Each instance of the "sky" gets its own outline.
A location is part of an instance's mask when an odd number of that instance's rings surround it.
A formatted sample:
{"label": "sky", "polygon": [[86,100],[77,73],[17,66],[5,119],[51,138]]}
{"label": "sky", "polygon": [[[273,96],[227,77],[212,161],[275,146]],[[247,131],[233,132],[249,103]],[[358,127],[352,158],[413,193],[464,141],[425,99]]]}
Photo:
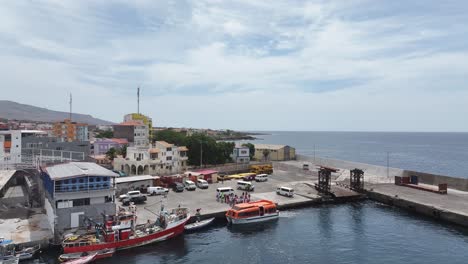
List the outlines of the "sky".
{"label": "sky", "polygon": [[141,87],[141,112],[151,117],[156,126],[249,130],[356,131],[468,131],[468,1],[347,0],[343,1],[255,1],[251,0],[225,1],[218,0],[170,1],[139,0],[133,1],[66,1],[62,0],[36,1],[3,1],[0,7],[0,98],[61,111],[68,111],[68,96],[73,93],[73,111],[120,123],[126,113],[137,112],[136,88]]}

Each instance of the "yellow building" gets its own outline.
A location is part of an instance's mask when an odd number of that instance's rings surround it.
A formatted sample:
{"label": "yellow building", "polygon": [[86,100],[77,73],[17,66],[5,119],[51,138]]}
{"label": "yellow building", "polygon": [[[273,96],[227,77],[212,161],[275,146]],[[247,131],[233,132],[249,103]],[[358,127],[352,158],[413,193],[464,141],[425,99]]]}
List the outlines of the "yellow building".
{"label": "yellow building", "polygon": [[69,119],[65,119],[64,121],[54,123],[53,130],[53,134],[54,136],[62,139],[62,140],[66,142],[79,141],[88,141],[88,124],[82,123],[73,122]]}
{"label": "yellow building", "polygon": [[295,160],[296,158],[295,152],[295,148],[291,147],[287,145],[282,145],[260,144],[254,144],[255,148],[255,153],[254,158],[258,161],[276,161]]}
{"label": "yellow building", "polygon": [[148,127],[149,131],[149,139],[151,140],[153,132],[152,133],[153,129],[152,119],[151,118],[140,113],[132,113],[124,116],[124,122],[131,121],[142,121],[144,125],[145,125]]}

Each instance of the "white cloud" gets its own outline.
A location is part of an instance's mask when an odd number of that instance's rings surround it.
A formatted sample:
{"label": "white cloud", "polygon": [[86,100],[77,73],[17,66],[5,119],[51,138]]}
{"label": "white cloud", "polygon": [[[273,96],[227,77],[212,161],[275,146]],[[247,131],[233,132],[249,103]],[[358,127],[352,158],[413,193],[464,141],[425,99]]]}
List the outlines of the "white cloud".
{"label": "white cloud", "polygon": [[[33,2],[21,1],[8,2],[0,6],[0,69],[3,77],[2,92],[7,99],[65,110],[67,92],[73,91],[77,111],[116,121],[125,113],[134,110],[134,88],[141,84],[143,88],[143,110],[152,116],[158,125],[177,126],[222,127],[246,129],[358,130],[468,130],[467,125],[457,121],[468,115],[468,107],[461,101],[468,99],[466,90],[468,66],[467,35],[468,12],[462,4],[458,8],[440,3],[428,3],[422,10],[408,2],[403,10],[394,5],[369,1],[273,1],[141,1],[136,2],[54,1]],[[50,95],[38,100],[38,94]]]}

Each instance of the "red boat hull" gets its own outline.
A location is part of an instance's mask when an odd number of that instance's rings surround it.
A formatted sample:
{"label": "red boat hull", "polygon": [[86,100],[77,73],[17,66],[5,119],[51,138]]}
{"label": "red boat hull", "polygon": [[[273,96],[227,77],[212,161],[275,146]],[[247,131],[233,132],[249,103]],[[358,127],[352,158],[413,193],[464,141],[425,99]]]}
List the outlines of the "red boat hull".
{"label": "red boat hull", "polygon": [[71,247],[64,247],[63,250],[65,254],[72,253],[85,252],[96,251],[104,249],[114,248],[117,250],[122,250],[130,248],[137,247],[161,241],[169,239],[179,235],[184,232],[184,227],[189,218],[188,216],[185,220],[178,225],[168,229],[155,233],[144,236],[131,239],[118,241],[114,242],[107,242],[85,246]]}

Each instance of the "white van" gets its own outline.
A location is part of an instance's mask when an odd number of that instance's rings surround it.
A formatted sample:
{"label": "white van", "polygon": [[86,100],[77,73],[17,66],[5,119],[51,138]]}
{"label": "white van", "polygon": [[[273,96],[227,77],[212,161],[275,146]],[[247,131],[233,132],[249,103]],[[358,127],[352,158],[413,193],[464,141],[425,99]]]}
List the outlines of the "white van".
{"label": "white van", "polygon": [[216,190],[218,194],[221,194],[222,193],[226,195],[227,194],[229,194],[234,193],[234,189],[230,187],[218,187],[220,188],[216,188],[218,189]]}
{"label": "white van", "polygon": [[266,174],[260,174],[255,177],[255,181],[260,182],[264,182],[268,180],[268,175]]}
{"label": "white van", "polygon": [[184,183],[185,189],[188,190],[195,190],[196,188],[196,186],[194,182],[190,180],[185,180]]}
{"label": "white van", "polygon": [[255,186],[250,182],[244,181],[237,181],[237,189],[241,190],[250,191],[254,191]]}
{"label": "white van", "polygon": [[170,191],[166,188],[158,186],[153,186],[155,187],[148,187],[147,193],[150,195],[163,195],[168,193]]}
{"label": "white van", "polygon": [[207,189],[209,186],[208,182],[205,180],[201,179],[197,179],[196,185],[201,189]]}
{"label": "white van", "polygon": [[276,191],[277,194],[280,195],[286,196],[289,197],[293,197],[294,195],[294,190],[292,188],[281,186],[283,187],[278,187]]}

